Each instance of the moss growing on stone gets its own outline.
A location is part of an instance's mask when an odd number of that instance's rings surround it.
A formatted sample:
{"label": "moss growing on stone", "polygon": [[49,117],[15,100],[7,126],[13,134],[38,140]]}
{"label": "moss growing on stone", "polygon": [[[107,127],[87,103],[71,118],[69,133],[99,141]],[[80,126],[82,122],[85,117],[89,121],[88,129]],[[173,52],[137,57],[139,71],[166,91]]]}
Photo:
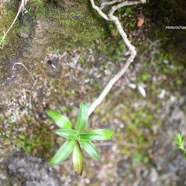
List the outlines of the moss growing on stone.
{"label": "moss growing on stone", "polygon": [[[0,60],[5,59],[11,55],[11,54],[15,53],[19,46],[18,41],[17,30],[18,32],[19,26],[19,22],[16,22],[12,29],[10,31],[5,39],[4,44],[5,44],[3,49],[0,49],[1,50],[0,55]],[[0,17],[0,36],[2,37],[4,33],[5,33],[12,23],[13,19],[14,20],[16,13],[16,9],[17,11],[18,7],[16,3],[12,2],[13,5],[15,5],[14,7],[10,4],[8,3],[4,4],[3,9],[2,15]]]}
{"label": "moss growing on stone", "polygon": [[47,5],[44,9],[38,10],[37,15],[37,16],[41,18],[46,19],[49,24],[48,32],[51,33],[48,35],[49,39],[48,46],[46,46],[52,50],[58,50],[74,48],[78,46],[83,47],[89,46],[91,45],[97,40],[103,39],[105,36],[105,32],[103,24],[97,21],[91,13],[89,9],[90,9],[88,3],[82,2],[77,1],[72,3],[72,6],[64,5],[64,7],[57,7],[53,4],[52,3]]}

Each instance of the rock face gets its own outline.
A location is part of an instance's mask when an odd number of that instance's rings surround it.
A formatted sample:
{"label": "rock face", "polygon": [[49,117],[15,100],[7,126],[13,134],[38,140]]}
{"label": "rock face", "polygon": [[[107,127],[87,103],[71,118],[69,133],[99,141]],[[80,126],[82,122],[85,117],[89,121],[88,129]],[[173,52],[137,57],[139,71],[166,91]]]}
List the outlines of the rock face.
{"label": "rock face", "polygon": [[186,1],[184,0],[171,0],[171,2],[178,6],[180,9],[180,10],[184,11],[182,12],[186,14]]}
{"label": "rock face", "polygon": [[15,184],[15,182],[19,183],[19,185],[30,186],[57,186],[59,185],[59,181],[55,174],[54,170],[45,163],[42,159],[35,157],[32,156],[28,154],[16,153],[10,159],[8,163],[8,173],[10,176],[11,180],[10,182]]}
{"label": "rock face", "polygon": [[[101,156],[100,161],[91,160],[85,155],[85,168],[82,177],[74,176],[71,164],[69,160],[57,167],[49,167],[44,159],[36,157],[42,153],[43,157],[50,157],[62,140],[53,134],[54,125],[46,114],[45,109],[56,109],[71,118],[75,118],[80,101],[87,100],[90,104],[108,82],[108,80],[119,70],[129,52],[123,51],[121,43],[117,43],[115,33],[110,35],[110,39],[102,40],[104,30],[94,14],[86,8],[90,3],[83,0],[48,0],[49,4],[41,11],[35,16],[34,11],[19,17],[17,32],[14,26],[15,40],[19,40],[17,48],[10,50],[8,43],[0,55],[0,186],[34,186],[97,185],[128,186],[134,185],[145,186],[166,186],[185,185],[186,175],[186,162],[182,156],[182,152],[176,151],[176,146],[173,140],[177,132],[181,132],[185,137],[186,107],[184,72],[178,62],[181,60],[185,62],[185,58],[180,56],[180,52],[184,54],[186,48],[185,29],[181,35],[179,30],[171,30],[168,39],[175,41],[172,52],[176,58],[177,64],[169,58],[169,54],[165,53],[161,48],[159,40],[150,41],[147,35],[143,45],[145,50],[139,55],[134,64],[128,71],[126,77],[122,77],[117,83],[112,92],[96,113],[90,119],[90,128],[111,128],[118,132],[113,142],[98,144]],[[160,1],[154,0],[154,10],[144,7],[144,11],[148,12],[144,26],[148,24],[153,35],[160,25],[165,30],[166,25],[179,25],[175,20],[184,20],[184,16],[177,16],[177,12],[172,11],[166,7],[168,0]],[[6,149],[13,151],[13,148],[17,150],[16,145],[25,149],[35,149],[28,152],[37,155],[35,156],[18,152],[13,155],[7,155]],[[170,0],[174,8],[181,10],[180,14],[185,11],[186,0]],[[147,94],[146,99],[142,97],[135,88],[144,85]],[[21,65],[12,68],[16,61],[23,63],[30,73]],[[135,19],[139,16],[130,15],[130,21]],[[144,33],[142,29],[139,33],[139,37],[143,38]],[[182,47],[184,51],[180,50],[178,56],[174,52]],[[165,1],[164,10],[158,7]],[[105,24],[104,29],[110,32],[110,28]],[[121,17],[125,21],[126,16],[125,11]],[[168,37],[162,33],[162,40]],[[178,99],[180,93],[184,99]],[[134,38],[135,45],[138,50],[137,43]],[[126,33],[131,37],[130,30]],[[108,54],[112,59],[107,60]],[[141,7],[137,7],[141,13]],[[37,83],[32,80],[33,76]],[[87,2],[87,6],[83,3]]]}

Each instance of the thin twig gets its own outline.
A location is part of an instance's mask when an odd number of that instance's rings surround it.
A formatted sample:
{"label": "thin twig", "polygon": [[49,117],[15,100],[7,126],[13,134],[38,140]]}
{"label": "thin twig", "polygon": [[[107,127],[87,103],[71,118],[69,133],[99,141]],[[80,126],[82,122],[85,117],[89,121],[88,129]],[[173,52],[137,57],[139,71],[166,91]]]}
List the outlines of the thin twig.
{"label": "thin twig", "polygon": [[123,7],[124,6],[129,6],[139,4],[141,3],[138,1],[133,1],[127,2],[129,1],[125,1],[123,2],[122,2],[114,6],[112,6],[111,11],[110,9],[108,16],[109,14],[109,16],[111,19],[115,11]]}
{"label": "thin twig", "polygon": [[114,1],[106,2],[101,3],[100,9],[102,10],[105,6],[111,5],[117,3],[124,1],[122,0],[112,0]]}
{"label": "thin twig", "polygon": [[[146,0],[134,1],[127,1],[120,3],[117,5],[113,6],[107,15],[97,6],[95,5],[94,0],[90,0],[92,6],[99,14],[101,16],[105,19],[113,22],[114,23],[124,42],[127,46],[129,48],[130,54],[130,55],[122,69],[111,79],[103,90],[98,98],[93,102],[89,108],[89,115],[95,110],[97,106],[99,106],[109,92],[113,86],[125,73],[134,59],[136,55],[136,51],[134,46],[131,43],[127,37],[126,33],[125,33],[119,20],[116,16],[113,15],[116,10],[123,7],[124,6],[133,5],[146,2]],[[121,1],[112,1],[112,5],[113,4]]]}
{"label": "thin twig", "polygon": [[103,13],[99,7],[95,5],[94,0],[90,0],[92,6],[96,11],[97,9],[97,11],[100,15],[100,16],[109,21],[109,20],[108,16],[104,13]]}
{"label": "thin twig", "polygon": [[12,68],[12,70],[15,70],[15,65],[22,65],[31,77],[35,84],[36,81],[32,75],[24,64],[19,62],[15,62]]}

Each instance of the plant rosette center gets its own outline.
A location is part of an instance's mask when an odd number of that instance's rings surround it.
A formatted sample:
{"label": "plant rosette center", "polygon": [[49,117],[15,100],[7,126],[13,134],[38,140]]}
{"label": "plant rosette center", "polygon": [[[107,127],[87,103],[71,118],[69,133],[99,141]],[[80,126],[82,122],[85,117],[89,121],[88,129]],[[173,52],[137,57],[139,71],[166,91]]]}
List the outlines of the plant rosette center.
{"label": "plant rosette center", "polygon": [[72,159],[75,173],[79,175],[81,175],[83,170],[83,160],[82,147],[93,159],[98,160],[99,158],[99,153],[97,149],[93,143],[90,141],[108,140],[112,138],[115,132],[113,130],[105,129],[86,130],[86,128],[88,121],[89,114],[88,113],[88,107],[86,103],[87,102],[82,102],[80,106],[80,109],[75,127],[74,130],[72,124],[70,120],[65,116],[53,110],[48,110],[47,113],[54,121],[60,129],[55,130],[55,133],[60,136],[67,139],[67,140],[58,150],[49,163],[50,165],[54,165],[58,164],[67,159],[70,155],[72,152]]}

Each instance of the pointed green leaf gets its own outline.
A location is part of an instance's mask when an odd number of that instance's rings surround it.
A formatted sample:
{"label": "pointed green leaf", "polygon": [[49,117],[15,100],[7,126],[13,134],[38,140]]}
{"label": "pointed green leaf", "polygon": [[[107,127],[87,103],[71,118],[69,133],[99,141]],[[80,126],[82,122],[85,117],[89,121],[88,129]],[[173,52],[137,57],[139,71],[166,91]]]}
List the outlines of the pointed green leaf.
{"label": "pointed green leaf", "polygon": [[78,113],[78,118],[77,120],[75,129],[80,132],[82,132],[86,127],[87,122],[88,124],[88,115],[89,117],[88,112],[88,107],[86,103],[87,102],[82,102],[80,108],[79,115]]}
{"label": "pointed green leaf", "polygon": [[74,170],[76,174],[81,175],[82,175],[83,167],[83,157],[81,149],[78,142],[77,141],[73,151],[73,158],[72,156],[73,162]]}
{"label": "pointed green leaf", "polygon": [[58,164],[63,161],[66,160],[73,150],[76,142],[73,140],[69,140],[65,142],[58,150],[49,163],[50,165],[54,165]]}
{"label": "pointed green leaf", "polygon": [[184,140],[183,136],[179,133],[178,133],[175,138],[177,145],[179,149],[184,150]]}
{"label": "pointed green leaf", "polygon": [[99,140],[100,136],[100,135],[95,134],[91,134],[81,133],[83,134],[79,134],[78,139],[80,141],[90,141]]}
{"label": "pointed green leaf", "polygon": [[89,141],[80,141],[79,140],[80,144],[91,157],[97,160],[99,159],[99,153],[97,149],[94,144]]}
{"label": "pointed green leaf", "polygon": [[60,113],[53,110],[47,110],[48,117],[49,115],[55,122],[58,126],[60,128],[67,129],[71,129],[72,127],[72,125],[70,121],[67,117],[60,114]]}
{"label": "pointed green leaf", "polygon": [[107,140],[111,138],[113,137],[111,136],[113,136],[115,132],[112,130],[96,129],[98,130],[94,130],[88,131],[84,133],[79,134],[79,135],[78,139],[84,141],[100,140]]}
{"label": "pointed green leaf", "polygon": [[55,130],[55,133],[58,135],[68,139],[75,139],[73,140],[77,139],[78,132],[74,130],[70,129],[57,129],[59,130]]}

